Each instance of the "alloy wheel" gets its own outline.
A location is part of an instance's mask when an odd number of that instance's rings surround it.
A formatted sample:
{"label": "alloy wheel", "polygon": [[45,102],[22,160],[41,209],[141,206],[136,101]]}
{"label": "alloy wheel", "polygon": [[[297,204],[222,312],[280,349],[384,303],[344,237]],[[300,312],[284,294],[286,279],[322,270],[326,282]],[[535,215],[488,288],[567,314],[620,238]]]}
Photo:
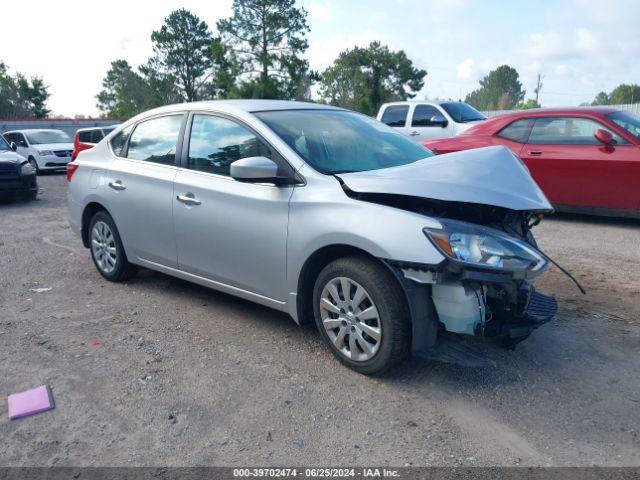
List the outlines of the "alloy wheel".
{"label": "alloy wheel", "polygon": [[117,250],[114,236],[109,226],[104,221],[97,221],[93,227],[91,235],[91,246],[94,258],[97,265],[104,273],[109,274],[115,269],[117,261]]}
{"label": "alloy wheel", "polygon": [[323,326],[331,341],[340,354],[353,361],[364,362],[374,357],[379,348],[382,336],[382,329],[378,311],[369,294],[360,284],[347,277],[336,277],[328,282],[324,287],[320,298],[320,312]]}

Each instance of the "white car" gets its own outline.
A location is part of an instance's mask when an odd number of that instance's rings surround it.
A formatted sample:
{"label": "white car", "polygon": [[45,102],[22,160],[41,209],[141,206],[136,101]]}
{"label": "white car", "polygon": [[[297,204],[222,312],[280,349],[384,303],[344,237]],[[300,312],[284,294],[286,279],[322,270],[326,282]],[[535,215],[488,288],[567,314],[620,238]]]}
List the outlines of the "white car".
{"label": "white car", "polygon": [[416,142],[440,138],[453,137],[477,123],[486,119],[484,115],[468,104],[463,102],[438,102],[416,101],[403,101],[382,104],[378,113],[377,119],[407,136]]}
{"label": "white car", "polygon": [[15,143],[17,147],[17,153],[25,157],[38,173],[45,171],[65,171],[68,163],[71,161],[71,157],[73,150],[73,141],[65,131],[50,129],[28,129],[26,130],[17,130],[5,132],[2,136],[10,143]]}

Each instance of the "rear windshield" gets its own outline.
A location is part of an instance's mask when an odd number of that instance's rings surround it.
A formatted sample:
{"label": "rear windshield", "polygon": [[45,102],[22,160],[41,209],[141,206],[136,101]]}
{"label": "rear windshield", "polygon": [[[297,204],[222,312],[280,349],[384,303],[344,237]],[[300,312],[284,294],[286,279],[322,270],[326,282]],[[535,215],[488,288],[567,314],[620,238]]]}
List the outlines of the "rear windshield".
{"label": "rear windshield", "polygon": [[463,102],[446,102],[439,105],[458,123],[462,123],[474,121],[485,120],[487,117],[468,104]]}

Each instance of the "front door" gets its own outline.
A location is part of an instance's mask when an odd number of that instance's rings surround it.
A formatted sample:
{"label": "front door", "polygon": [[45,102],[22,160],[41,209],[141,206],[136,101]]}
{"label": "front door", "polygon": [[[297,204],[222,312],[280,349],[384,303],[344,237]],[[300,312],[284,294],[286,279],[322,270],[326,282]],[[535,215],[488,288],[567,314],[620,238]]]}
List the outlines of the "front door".
{"label": "front door", "polygon": [[434,106],[425,104],[418,104],[414,106],[411,118],[411,124],[408,129],[408,135],[415,141],[423,141],[453,136],[452,132],[449,125],[444,126],[440,123],[434,123],[431,121],[433,117],[444,117],[444,115],[439,109]]}
{"label": "front door", "polygon": [[192,115],[187,152],[175,179],[174,192],[174,221],[178,252],[178,262],[180,270],[247,292],[279,301],[286,300],[286,249],[289,203],[293,187],[239,182],[230,177],[230,164],[238,159],[256,156],[265,156],[276,160],[276,153],[252,131],[240,123],[225,117],[197,113]]}
{"label": "front door", "polygon": [[[552,203],[558,205],[591,207],[611,209],[632,209],[637,201],[637,178],[629,173],[639,164],[637,148],[609,129],[592,119],[575,117],[546,117],[536,119],[527,142],[523,147],[520,155],[529,167],[533,177]],[[610,131],[614,139],[613,149],[607,150],[593,135],[598,128]]]}

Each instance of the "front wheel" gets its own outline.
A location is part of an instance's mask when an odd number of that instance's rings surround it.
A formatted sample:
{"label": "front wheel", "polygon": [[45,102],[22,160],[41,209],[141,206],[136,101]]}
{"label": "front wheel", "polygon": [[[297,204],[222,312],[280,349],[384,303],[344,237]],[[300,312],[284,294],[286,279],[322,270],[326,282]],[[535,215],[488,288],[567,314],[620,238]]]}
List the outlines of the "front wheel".
{"label": "front wheel", "polygon": [[314,312],[316,323],[321,335],[334,354],[341,362],[354,370],[364,374],[380,373],[408,356],[411,342],[411,324],[407,303],[402,289],[389,270],[375,260],[362,257],[349,257],[336,260],[325,267],[317,278],[314,291]]}
{"label": "front wheel", "polygon": [[94,263],[100,274],[109,281],[117,282],[126,280],[132,276],[135,272],[135,267],[128,262],[120,236],[113,220],[107,212],[100,211],[95,214],[91,220],[89,228],[89,235],[91,255]]}
{"label": "front wheel", "polygon": [[29,157],[28,161],[29,163],[34,169],[36,173],[36,175],[41,175],[42,173],[38,165],[36,160],[32,157]]}

